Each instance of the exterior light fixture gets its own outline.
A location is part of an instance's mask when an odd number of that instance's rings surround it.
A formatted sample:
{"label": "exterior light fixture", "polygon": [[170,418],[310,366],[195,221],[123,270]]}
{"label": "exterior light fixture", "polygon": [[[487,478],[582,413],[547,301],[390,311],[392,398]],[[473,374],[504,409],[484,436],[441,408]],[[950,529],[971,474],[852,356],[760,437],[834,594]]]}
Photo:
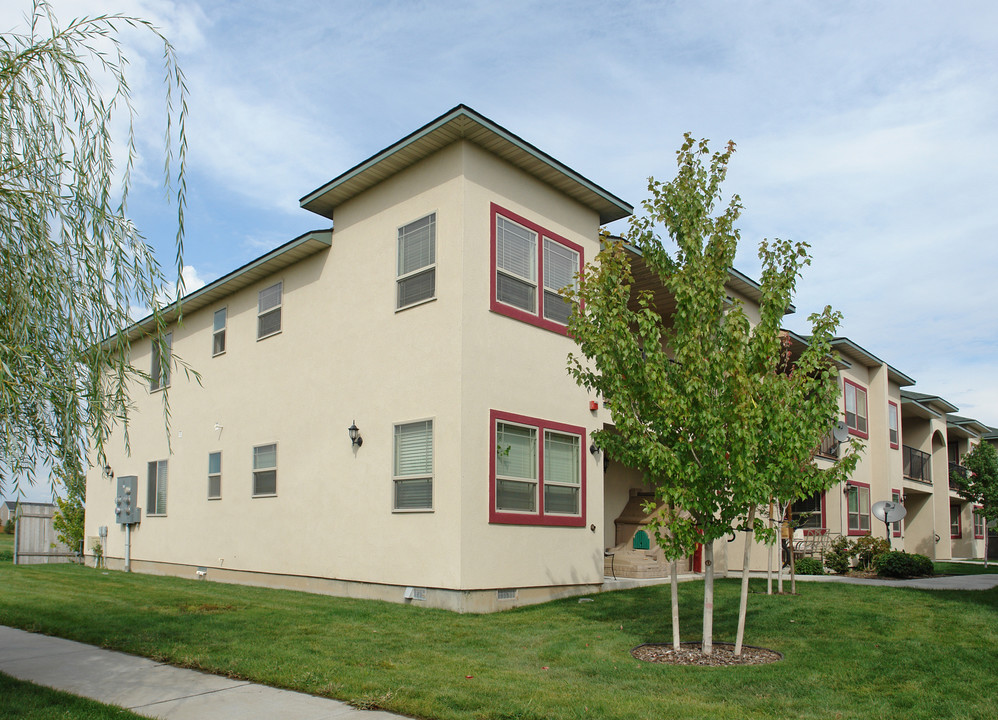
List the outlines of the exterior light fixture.
{"label": "exterior light fixture", "polygon": [[106,464],[103,468],[103,475],[109,479],[114,479],[114,474],[113,470],[109,464]]}
{"label": "exterior light fixture", "polygon": [[362,446],[363,442],[363,438],[361,437],[360,432],[358,428],[354,422],[348,429],[349,436],[352,442],[353,446],[358,447]]}
{"label": "exterior light fixture", "polygon": [[599,452],[599,448],[593,443],[592,445],[591,443],[589,450],[591,454],[595,457],[597,456]]}

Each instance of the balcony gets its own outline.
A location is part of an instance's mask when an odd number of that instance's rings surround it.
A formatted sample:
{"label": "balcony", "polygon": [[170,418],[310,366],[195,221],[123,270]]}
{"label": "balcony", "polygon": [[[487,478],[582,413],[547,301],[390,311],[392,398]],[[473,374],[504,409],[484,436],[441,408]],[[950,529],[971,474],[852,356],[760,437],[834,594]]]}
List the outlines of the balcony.
{"label": "balcony", "polygon": [[955,462],[950,461],[949,464],[949,487],[953,490],[958,490],[960,486],[953,480],[956,477],[963,479],[969,478],[970,473],[969,469]]}
{"label": "balcony", "polygon": [[833,436],[833,432],[829,431],[822,440],[817,452],[817,456],[833,460],[838,460],[838,443]]}
{"label": "balcony", "polygon": [[932,481],[931,474],[931,455],[916,449],[909,446],[903,446],[903,474],[906,479],[922,483],[931,485]]}

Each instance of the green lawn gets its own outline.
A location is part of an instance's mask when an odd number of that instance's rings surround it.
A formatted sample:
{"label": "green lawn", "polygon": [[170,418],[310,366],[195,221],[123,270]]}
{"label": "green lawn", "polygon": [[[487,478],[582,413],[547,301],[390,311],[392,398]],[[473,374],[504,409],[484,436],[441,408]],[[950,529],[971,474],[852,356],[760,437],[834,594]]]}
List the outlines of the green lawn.
{"label": "green lawn", "polygon": [[989,562],[988,567],[984,567],[983,560],[973,564],[962,562],[958,563],[952,562],[938,562],[934,563],[935,571],[937,575],[962,575],[985,574],[993,574],[998,573],[998,564],[993,561]]}
{"label": "green lawn", "polygon": [[99,703],[72,695],[21,681],[0,672],[0,720],[51,720],[55,718],[63,718],[77,720],[140,720],[141,716],[124,709]]}
{"label": "green lawn", "polygon": [[9,551],[12,555],[14,546],[14,535],[0,532],[0,554],[4,551]]}
{"label": "green lawn", "polygon": [[[0,564],[0,623],[144,655],[160,660],[426,718],[497,720],[504,718],[732,718],[994,718],[998,700],[998,591],[957,592],[859,586],[833,583],[800,583],[798,596],[765,596],[763,580],[753,584],[746,642],[784,652],[783,662],[765,666],[734,668],[676,667],[639,662],[628,655],[632,646],[669,640],[668,587],[656,587],[597,595],[588,604],[571,599],[485,616],[463,615],[417,607],[91,569],[72,565],[16,567]],[[717,586],[716,640],[733,640],[739,583],[724,579]],[[681,584],[682,622],[690,640],[699,635],[701,584]]]}

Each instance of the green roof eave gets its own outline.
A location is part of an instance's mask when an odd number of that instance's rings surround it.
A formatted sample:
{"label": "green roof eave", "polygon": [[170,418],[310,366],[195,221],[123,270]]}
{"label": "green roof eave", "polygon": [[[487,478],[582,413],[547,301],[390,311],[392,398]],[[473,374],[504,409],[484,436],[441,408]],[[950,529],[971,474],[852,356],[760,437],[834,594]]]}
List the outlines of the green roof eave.
{"label": "green roof eave", "polygon": [[633,214],[632,206],[507,130],[464,105],[459,105],[448,112],[301,198],[300,206],[332,220],[335,207],[456,141],[468,140],[563,192],[585,206],[597,211],[602,225]]}
{"label": "green roof eave", "polygon": [[[167,324],[174,322],[182,310],[185,315],[206,306],[215,303],[239,290],[306,258],[330,247],[332,240],[332,229],[308,232],[251,261],[210,283],[184,296],[179,302],[164,307],[162,312],[164,320]],[[155,324],[151,314],[123,330],[131,341],[155,331]]]}

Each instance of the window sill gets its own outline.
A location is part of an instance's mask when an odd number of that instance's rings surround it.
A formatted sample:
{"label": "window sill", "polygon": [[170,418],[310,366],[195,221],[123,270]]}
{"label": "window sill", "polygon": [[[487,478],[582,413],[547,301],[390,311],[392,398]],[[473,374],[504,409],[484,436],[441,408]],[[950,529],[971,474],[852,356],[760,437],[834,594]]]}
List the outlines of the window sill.
{"label": "window sill", "polygon": [[222,351],[217,353],[213,353],[211,357],[213,358],[221,356],[226,354],[225,350]]}
{"label": "window sill", "polygon": [[222,499],[221,496],[217,496],[219,497],[208,497],[207,500],[210,501],[219,501]]}
{"label": "window sill", "polygon": [[253,494],[251,497],[255,499],[258,498],[270,498],[277,497],[277,493],[273,493],[269,494]]}
{"label": "window sill", "polygon": [[165,390],[169,389],[170,385],[169,384],[165,385],[159,386],[155,388],[149,388],[149,394],[153,394],[165,391]]}
{"label": "window sill", "polygon": [[435,512],[433,508],[421,508],[401,509],[393,508],[392,513],[395,514],[426,514]]}
{"label": "window sill", "polygon": [[438,299],[435,295],[434,297],[424,299],[407,305],[400,308],[395,308],[395,314],[417,307],[430,303],[434,302]]}
{"label": "window sill", "polygon": [[147,513],[145,518],[156,518],[167,517],[167,513]]}
{"label": "window sill", "polygon": [[283,329],[263,336],[258,336],[257,342],[282,334]]}
{"label": "window sill", "polygon": [[869,433],[860,431],[851,427],[848,428],[850,436],[855,436],[864,439],[869,439]]}

